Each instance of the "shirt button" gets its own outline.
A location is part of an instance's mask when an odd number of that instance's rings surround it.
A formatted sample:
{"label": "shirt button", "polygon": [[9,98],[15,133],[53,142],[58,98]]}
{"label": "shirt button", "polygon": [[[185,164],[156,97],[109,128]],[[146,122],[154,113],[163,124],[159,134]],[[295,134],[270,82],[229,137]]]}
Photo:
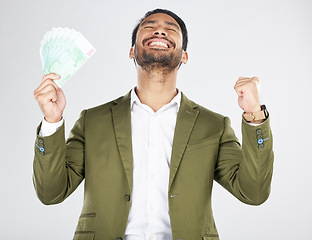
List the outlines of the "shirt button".
{"label": "shirt button", "polygon": [[130,197],[129,195],[124,195],[124,200],[128,202],[129,202],[131,198]]}
{"label": "shirt button", "polygon": [[39,137],[38,142],[39,144],[43,144],[44,142],[44,140],[40,138]]}
{"label": "shirt button", "polygon": [[121,239],[123,238],[120,237],[116,238],[116,240],[123,240]]}

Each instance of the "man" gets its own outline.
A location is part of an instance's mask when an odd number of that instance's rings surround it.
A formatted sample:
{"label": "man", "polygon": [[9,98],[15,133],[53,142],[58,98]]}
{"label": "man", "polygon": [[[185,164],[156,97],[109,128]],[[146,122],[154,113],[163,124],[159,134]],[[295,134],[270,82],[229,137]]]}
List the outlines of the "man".
{"label": "man", "polygon": [[129,55],[135,62],[138,75],[137,86],[125,96],[100,106],[83,111],[72,130],[66,144],[64,138],[63,111],[65,107],[65,95],[52,80],[61,77],[55,74],[46,74],[34,94],[44,114],[44,119],[38,128],[38,136],[36,141],[34,165],[34,184],[39,199],[45,204],[53,204],[60,203],[74,191],[81,181],[85,180],[84,203],[75,234],[73,239],[125,239],[129,240],[148,239],[164,240],[175,239],[193,240],[200,239],[219,240],[211,208],[211,195],[213,179],[244,203],[258,205],[264,202],[269,196],[273,162],[272,139],[267,112],[260,106],[258,88],[258,78],[239,78],[235,85],[240,107],[245,111],[242,126],[243,144],[242,149],[231,128],[229,119],[206,109],[186,98],[176,87],[177,71],[182,63],[187,63],[187,32],[184,22],[175,14],[166,10],[157,9],[146,14],[133,31],[132,44]]}

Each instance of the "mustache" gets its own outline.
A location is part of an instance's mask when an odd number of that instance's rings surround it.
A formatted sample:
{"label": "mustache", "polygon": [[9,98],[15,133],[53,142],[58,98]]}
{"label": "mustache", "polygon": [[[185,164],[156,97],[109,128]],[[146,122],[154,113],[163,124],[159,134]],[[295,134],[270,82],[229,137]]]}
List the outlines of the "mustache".
{"label": "mustache", "polygon": [[148,41],[152,39],[154,39],[158,38],[163,39],[167,41],[175,48],[176,44],[172,41],[165,37],[164,37],[152,36],[154,37],[150,37],[143,40],[142,43],[143,45]]}

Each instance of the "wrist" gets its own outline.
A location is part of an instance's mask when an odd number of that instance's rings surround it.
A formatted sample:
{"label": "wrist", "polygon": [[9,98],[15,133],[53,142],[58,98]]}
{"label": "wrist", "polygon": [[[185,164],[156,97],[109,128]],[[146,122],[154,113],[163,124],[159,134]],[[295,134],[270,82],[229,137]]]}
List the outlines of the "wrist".
{"label": "wrist", "polygon": [[54,119],[50,119],[46,117],[44,117],[44,120],[49,123],[56,123],[60,122],[63,118],[63,116],[59,117],[61,118]]}
{"label": "wrist", "polygon": [[261,107],[254,112],[244,112],[242,115],[244,119],[248,122],[257,124],[261,124],[263,121],[267,119],[269,115],[265,105],[261,105]]}
{"label": "wrist", "polygon": [[260,112],[262,109],[261,110],[261,105],[258,105],[258,106],[251,108],[245,109],[247,110],[243,109],[245,110],[244,113],[248,113],[247,114]]}

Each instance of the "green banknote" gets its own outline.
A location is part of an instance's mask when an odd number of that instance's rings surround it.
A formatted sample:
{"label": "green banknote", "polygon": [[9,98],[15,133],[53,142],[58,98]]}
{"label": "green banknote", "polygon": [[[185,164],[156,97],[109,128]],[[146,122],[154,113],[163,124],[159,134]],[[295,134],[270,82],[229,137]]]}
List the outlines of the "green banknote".
{"label": "green banknote", "polygon": [[75,29],[62,28],[58,28],[54,28],[50,31],[45,34],[41,42],[40,53],[43,71],[43,75],[51,73],[56,73],[62,77],[58,80],[55,80],[56,84],[61,88],[71,77],[96,51],[92,45],[81,33],[74,30]]}

